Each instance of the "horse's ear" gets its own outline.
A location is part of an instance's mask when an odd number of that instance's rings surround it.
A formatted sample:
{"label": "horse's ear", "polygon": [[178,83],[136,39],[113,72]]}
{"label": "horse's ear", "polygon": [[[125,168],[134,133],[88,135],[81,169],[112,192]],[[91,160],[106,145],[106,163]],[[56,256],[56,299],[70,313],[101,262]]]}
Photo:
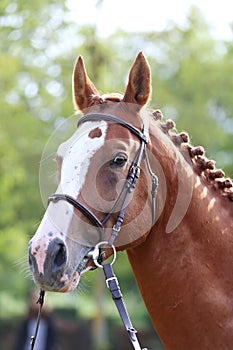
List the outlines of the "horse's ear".
{"label": "horse's ear", "polygon": [[129,78],[128,83],[123,100],[129,103],[135,103],[144,106],[148,101],[150,97],[151,91],[151,74],[149,65],[147,60],[143,53],[139,52],[129,74]]}
{"label": "horse's ear", "polygon": [[90,106],[91,100],[92,102],[93,95],[99,95],[99,92],[89,78],[86,71],[83,59],[80,55],[76,62],[73,73],[73,98],[74,104],[76,109],[82,110]]}

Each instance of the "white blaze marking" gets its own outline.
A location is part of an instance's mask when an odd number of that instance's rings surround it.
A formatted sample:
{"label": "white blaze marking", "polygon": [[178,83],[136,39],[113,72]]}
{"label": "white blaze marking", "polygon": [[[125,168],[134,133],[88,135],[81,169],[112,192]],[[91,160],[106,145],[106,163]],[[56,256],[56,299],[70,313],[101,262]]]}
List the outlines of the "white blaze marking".
{"label": "white blaze marking", "polygon": [[[91,159],[96,152],[103,146],[105,139],[107,128],[107,124],[105,121],[97,122],[86,122],[80,126],[71,138],[59,147],[58,151],[58,155],[63,156],[63,162],[61,172],[61,179],[59,188],[63,193],[68,194],[76,198],[79,194],[83,185],[84,185]],[[90,132],[96,128],[100,129],[102,133],[100,137],[96,137],[92,138],[88,136]],[[65,148],[65,154],[62,154],[64,151]]]}
{"label": "white blaze marking", "polygon": [[[79,127],[70,139],[59,146],[58,155],[63,158],[61,173],[61,180],[56,192],[67,194],[75,198],[77,198],[84,184],[90,163],[91,159],[98,150],[104,145],[107,129],[107,123],[104,121],[97,121],[95,122],[86,122]],[[38,268],[39,272],[44,273],[44,263],[46,256],[46,250],[50,241],[55,237],[62,237],[61,233],[65,235],[67,234],[73,215],[74,210],[73,206],[63,201],[60,201],[56,203],[51,202],[31,242],[31,249],[37,261]],[[101,129],[101,136],[90,138],[89,133],[97,128]]]}

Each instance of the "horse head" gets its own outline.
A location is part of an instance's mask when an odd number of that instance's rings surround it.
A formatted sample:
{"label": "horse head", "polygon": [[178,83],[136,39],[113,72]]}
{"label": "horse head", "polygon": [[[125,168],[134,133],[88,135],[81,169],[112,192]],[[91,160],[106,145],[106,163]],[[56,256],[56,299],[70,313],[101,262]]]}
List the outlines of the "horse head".
{"label": "horse head", "polygon": [[[124,95],[114,93],[101,96],[96,88],[87,75],[83,60],[80,56],[76,63],[73,74],[73,98],[76,109],[82,111],[83,115],[74,134],[65,142],[60,145],[57,151],[57,160],[59,171],[59,183],[55,194],[50,197],[48,206],[40,225],[37,230],[29,245],[29,261],[35,282],[44,290],[59,291],[65,292],[73,290],[77,285],[82,274],[93,268],[93,254],[97,254],[95,258],[103,260],[112,254],[112,248],[107,245],[101,247],[101,254],[95,252],[100,242],[109,242],[114,224],[122,225],[120,233],[114,242],[114,246],[119,250],[128,248],[140,243],[145,240],[151,228],[153,219],[151,192],[151,171],[148,158],[144,156],[145,143],[149,153],[150,147],[147,118],[144,108],[150,98],[151,86],[150,68],[146,59],[143,54],[139,53],[130,71],[128,83]],[[124,212],[123,218],[118,216]],[[125,189],[129,195],[125,196]],[[157,169],[159,174],[159,163]],[[158,179],[163,182],[163,178]]]}

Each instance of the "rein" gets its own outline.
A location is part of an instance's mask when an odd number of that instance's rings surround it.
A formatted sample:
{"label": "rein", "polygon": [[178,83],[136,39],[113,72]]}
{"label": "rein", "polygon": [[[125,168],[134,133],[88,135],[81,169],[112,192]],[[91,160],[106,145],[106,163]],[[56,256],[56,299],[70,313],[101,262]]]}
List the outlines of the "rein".
{"label": "rein", "polygon": [[[136,128],[132,125],[111,114],[93,113],[84,116],[78,121],[78,126],[86,121],[101,120],[116,123],[129,130],[130,132],[138,137],[140,141],[140,145],[136,155],[131,165],[124,185],[121,192],[112,208],[103,220],[99,220],[93,212],[73,197],[66,194],[54,194],[49,197],[48,203],[53,202],[55,203],[61,200],[65,201],[72,205],[82,213],[99,231],[100,241],[95,247],[88,252],[87,256],[92,259],[96,267],[102,268],[104,272],[106,280],[106,284],[109,289],[128,334],[130,340],[135,350],[147,350],[146,348],[142,349],[139,343],[136,335],[137,331],[133,327],[124,303],[118,281],[113,271],[112,266],[116,258],[116,250],[114,244],[114,242],[120,231],[124,220],[125,212],[129,202],[131,194],[135,188],[140,175],[140,167],[143,155],[144,156],[148,170],[152,180],[151,194],[152,202],[152,227],[155,223],[156,217],[156,197],[158,185],[158,178],[153,172],[151,168],[146,148],[146,144],[148,143],[148,137],[146,134],[143,126],[141,131]],[[115,211],[121,201],[122,203],[117,219],[112,229],[112,232],[109,241],[103,241],[104,231],[104,225]],[[33,350],[37,335],[45,292],[41,290],[39,298],[37,302],[40,306],[35,333],[35,335],[31,337],[31,350]],[[103,261],[101,250],[103,245],[109,246],[113,251],[113,261],[109,264],[102,264],[102,259]]]}
{"label": "rein", "polygon": [[35,332],[33,336],[31,336],[30,350],[33,350],[35,345],[36,340],[39,328],[39,325],[41,317],[42,309],[44,302],[45,291],[41,290],[40,291],[39,297],[36,303],[37,304],[39,304],[39,309],[37,319],[36,325]]}

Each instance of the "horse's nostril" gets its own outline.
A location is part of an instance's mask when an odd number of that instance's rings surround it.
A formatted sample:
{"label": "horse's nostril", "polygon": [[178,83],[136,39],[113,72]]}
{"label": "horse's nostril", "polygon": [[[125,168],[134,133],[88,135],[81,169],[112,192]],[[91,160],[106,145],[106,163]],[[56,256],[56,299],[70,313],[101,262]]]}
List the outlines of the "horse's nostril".
{"label": "horse's nostril", "polygon": [[54,261],[54,265],[57,267],[61,267],[66,261],[66,248],[64,244],[60,243],[58,244],[59,248],[56,255],[55,256]]}
{"label": "horse's nostril", "polygon": [[[37,250],[37,254],[33,254],[33,251],[31,247],[29,247],[29,265],[34,276],[39,283],[43,283],[47,279],[48,281],[53,274],[58,278],[63,275],[66,266],[67,260],[67,249],[66,245],[64,241],[57,237],[50,241],[48,245],[44,244],[44,245],[40,244],[40,249]],[[43,275],[39,275],[40,272]],[[35,248],[34,252],[37,249]]]}

